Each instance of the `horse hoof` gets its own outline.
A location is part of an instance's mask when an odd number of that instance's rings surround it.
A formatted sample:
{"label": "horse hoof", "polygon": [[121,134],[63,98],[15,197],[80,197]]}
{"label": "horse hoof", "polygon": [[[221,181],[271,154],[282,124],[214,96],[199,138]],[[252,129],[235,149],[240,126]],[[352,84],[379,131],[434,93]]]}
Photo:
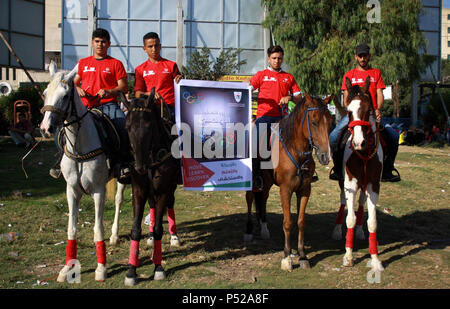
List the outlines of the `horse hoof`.
{"label": "horse hoof", "polygon": [[261,233],[261,238],[264,240],[269,240],[270,238],[270,233],[268,229],[264,229],[266,230],[262,230]]}
{"label": "horse hoof", "polygon": [[282,258],[281,265],[281,269],[285,271],[291,272],[293,269],[292,260],[289,256],[283,259]]}
{"label": "horse hoof", "polygon": [[247,234],[245,233],[243,237],[244,242],[251,242],[253,239],[253,235],[251,234]]}
{"label": "horse hoof", "polygon": [[107,270],[105,266],[106,265],[100,264],[99,263],[95,272],[95,280],[97,281],[104,282],[107,276]]}
{"label": "horse hoof", "polygon": [[177,235],[173,234],[175,235],[171,235],[170,241],[170,245],[175,247],[179,247],[181,244],[181,243]]}
{"label": "horse hoof", "polygon": [[375,272],[380,272],[384,270],[384,267],[382,265],[381,261],[380,261],[377,259],[372,259],[367,263],[367,267],[371,267],[371,270]]}
{"label": "horse hoof", "polygon": [[340,224],[337,225],[336,224],[332,233],[332,236],[331,236],[333,240],[342,240],[342,225],[338,225]]}
{"label": "horse hoof", "polygon": [[153,237],[149,237],[147,240],[147,245],[151,247],[153,247],[154,243],[154,238]]}
{"label": "horse hoof", "polygon": [[59,273],[59,274],[57,278],[57,282],[62,283],[66,282],[67,278],[67,274],[69,269],[67,266],[64,266]]}
{"label": "horse hoof", "polygon": [[124,284],[126,286],[135,286],[137,282],[136,283],[136,278],[133,278],[125,277]]}
{"label": "horse hoof", "polygon": [[357,240],[365,240],[365,235],[363,231],[362,226],[356,226],[356,231],[355,235]]}
{"label": "horse hoof", "polygon": [[115,236],[111,236],[110,239],[109,243],[110,243],[111,246],[117,246],[119,243],[119,238]]}
{"label": "horse hoof", "polygon": [[354,266],[353,259],[348,257],[344,256],[343,261],[343,266],[346,267],[352,267]]}
{"label": "horse hoof", "polygon": [[309,261],[307,260],[300,260],[299,263],[300,268],[305,269],[309,269],[311,268],[310,265]]}
{"label": "horse hoof", "polygon": [[154,278],[154,280],[164,280],[166,278],[166,274],[162,266],[160,265],[159,265],[155,267]]}

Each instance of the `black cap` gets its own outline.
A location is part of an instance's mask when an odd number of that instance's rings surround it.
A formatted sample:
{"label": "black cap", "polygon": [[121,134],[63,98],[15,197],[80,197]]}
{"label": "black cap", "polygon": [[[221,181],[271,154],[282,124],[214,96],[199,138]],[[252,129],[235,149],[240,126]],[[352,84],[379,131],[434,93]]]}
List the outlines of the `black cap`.
{"label": "black cap", "polygon": [[356,47],[356,55],[365,54],[370,54],[370,49],[368,45],[364,44],[360,44],[360,45]]}

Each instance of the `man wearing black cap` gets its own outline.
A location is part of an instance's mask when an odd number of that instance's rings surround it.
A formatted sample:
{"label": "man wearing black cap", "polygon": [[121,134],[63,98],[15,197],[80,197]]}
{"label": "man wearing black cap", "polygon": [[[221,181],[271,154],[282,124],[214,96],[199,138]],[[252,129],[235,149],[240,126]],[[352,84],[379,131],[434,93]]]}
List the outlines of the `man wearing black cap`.
{"label": "man wearing black cap", "polygon": [[[385,89],[385,85],[383,81],[381,71],[370,67],[369,62],[371,57],[369,45],[361,44],[356,47],[355,59],[357,62],[357,67],[349,71],[344,75],[341,89],[344,91],[343,102],[347,101],[348,91],[346,85],[346,78],[350,79],[353,85],[363,86],[366,79],[369,75],[371,81],[369,90],[375,110],[377,121],[382,123],[389,136],[390,141],[387,141],[392,149],[390,154],[391,160],[390,166],[385,166],[383,169],[382,181],[388,181],[393,182],[400,181],[400,176],[391,174],[394,169],[394,162],[398,149],[398,133],[388,124],[382,121],[381,109],[384,102],[383,89]],[[330,174],[330,179],[337,180],[342,179],[342,158],[336,156],[338,139],[342,131],[349,123],[348,115],[346,114],[330,134],[330,145],[334,154],[333,157],[334,164],[333,173]]]}

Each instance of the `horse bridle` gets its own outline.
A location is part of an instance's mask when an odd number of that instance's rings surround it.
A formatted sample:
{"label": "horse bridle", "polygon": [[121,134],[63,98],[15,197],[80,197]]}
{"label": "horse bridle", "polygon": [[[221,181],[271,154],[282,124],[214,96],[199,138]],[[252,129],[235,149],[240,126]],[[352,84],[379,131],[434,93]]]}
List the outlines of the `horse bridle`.
{"label": "horse bridle", "polygon": [[[75,95],[75,87],[73,82],[68,82],[62,78],[61,82],[71,88],[68,99],[69,102],[65,110],[61,108],[53,106],[45,105],[41,110],[42,115],[47,111],[53,112],[60,116],[63,121],[62,127],[64,130],[69,126],[76,123],[78,123],[75,141],[73,144],[69,139],[65,139],[71,144],[72,148],[75,145],[82,119],[89,113],[88,109],[82,116],[78,116],[75,106],[73,103]],[[67,144],[64,148],[64,153],[70,158],[78,161],[82,161],[90,159],[102,153],[104,149],[100,148],[83,155],[78,155],[70,153],[67,149]],[[75,120],[68,122],[64,123],[69,116],[75,117]],[[60,133],[62,135],[62,129]]]}
{"label": "horse bridle", "polygon": [[297,154],[301,156],[306,157],[306,160],[300,165],[295,159],[290,152],[282,137],[281,132],[279,134],[272,128],[271,128],[274,133],[278,135],[279,140],[281,141],[282,145],[286,152],[286,153],[294,165],[297,169],[297,175],[301,177],[301,170],[308,170],[304,166],[310,162],[310,156],[315,148],[317,152],[318,147],[315,145],[311,134],[309,118],[309,111],[320,110],[324,108],[318,107],[307,107],[303,116],[301,123],[302,128],[305,121],[307,121],[309,148],[310,150],[306,152],[301,152],[294,148]]}

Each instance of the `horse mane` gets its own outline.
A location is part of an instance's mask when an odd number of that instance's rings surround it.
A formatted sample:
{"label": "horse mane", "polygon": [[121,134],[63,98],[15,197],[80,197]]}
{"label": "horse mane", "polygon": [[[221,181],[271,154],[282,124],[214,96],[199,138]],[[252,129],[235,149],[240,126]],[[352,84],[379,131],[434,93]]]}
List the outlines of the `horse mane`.
{"label": "horse mane", "polygon": [[300,114],[301,107],[305,105],[306,99],[305,97],[302,97],[301,101],[297,103],[294,109],[289,115],[289,116],[282,119],[279,124],[279,128],[282,139],[284,140],[287,145],[290,145],[292,141],[292,138],[294,134],[296,125],[296,121],[298,118],[299,112]]}
{"label": "horse mane", "polygon": [[59,83],[63,80],[64,74],[64,72],[57,72],[54,76],[52,80],[50,82],[47,87],[47,93],[51,93],[56,90],[56,88],[61,84]]}
{"label": "horse mane", "polygon": [[[300,102],[297,103],[293,111],[289,115],[289,116],[284,118],[280,121],[279,126],[281,136],[285,143],[289,146],[292,142],[294,135],[296,126],[301,125],[300,121],[299,113],[301,117],[304,115],[300,113],[303,113],[306,107],[306,98],[303,96]],[[311,96],[312,100],[317,100],[322,103],[321,98],[316,96]],[[326,105],[324,104],[319,104],[318,108],[321,110],[326,109]]]}

